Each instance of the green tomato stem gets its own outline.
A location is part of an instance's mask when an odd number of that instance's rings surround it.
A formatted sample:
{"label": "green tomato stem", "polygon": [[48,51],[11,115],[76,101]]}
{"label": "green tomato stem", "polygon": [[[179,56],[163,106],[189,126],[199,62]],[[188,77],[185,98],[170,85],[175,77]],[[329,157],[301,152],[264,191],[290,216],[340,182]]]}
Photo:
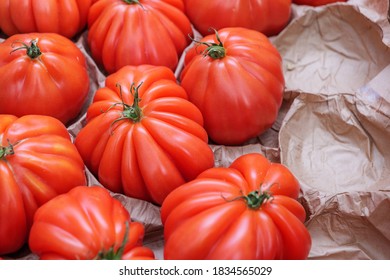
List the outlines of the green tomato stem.
{"label": "green tomato stem", "polygon": [[143,5],[141,4],[139,0],[123,0],[124,3],[125,1],[125,3],[130,5],[132,4],[136,4],[140,6],[143,10],[145,10]]}
{"label": "green tomato stem", "polygon": [[248,207],[249,208],[255,210],[259,209],[264,203],[271,199],[272,199],[272,194],[268,192],[255,190],[246,195],[243,195],[229,200],[225,199],[226,201],[231,202],[231,201],[244,200],[244,201]]}
{"label": "green tomato stem", "polygon": [[135,87],[133,83],[131,86],[131,93],[133,94],[134,98],[133,105],[129,107],[124,110],[123,115],[123,117],[127,118],[133,121],[134,122],[138,122],[141,120],[142,116],[142,111],[140,107],[139,106],[140,99],[139,96],[139,88],[142,84],[142,83],[136,87]]}
{"label": "green tomato stem", "polygon": [[30,46],[23,42],[18,41],[13,43],[12,48],[15,43],[19,43],[23,45],[22,46],[12,50],[11,53],[18,50],[25,49],[26,49],[26,54],[32,59],[34,59],[40,56],[42,53],[39,48],[37,44],[37,40],[36,39],[34,39],[30,41]]}
{"label": "green tomato stem", "polygon": [[203,55],[206,56],[208,56],[215,60],[216,59],[221,59],[225,57],[226,55],[226,50],[221,40],[217,31],[217,30],[214,29],[215,35],[218,42],[218,44],[216,43],[206,42],[198,41],[190,37],[192,39],[191,40],[200,45],[204,45],[208,47],[203,51]]}
{"label": "green tomato stem", "polygon": [[0,159],[4,159],[5,157],[9,155],[13,155],[14,153],[13,145],[9,142],[9,141],[8,139],[8,144],[10,144],[6,147],[0,146]]}
{"label": "green tomato stem", "polygon": [[246,201],[248,207],[252,209],[256,209],[260,208],[263,204],[264,203],[272,197],[271,194],[270,194],[266,192],[261,192],[256,190],[250,193],[246,196],[244,196],[244,198]]}
{"label": "green tomato stem", "polygon": [[131,86],[130,91],[134,98],[133,105],[129,105],[123,102],[122,89],[120,84],[116,84],[120,91],[120,95],[122,102],[120,103],[115,103],[111,106],[109,107],[107,111],[118,105],[122,105],[122,111],[121,116],[113,121],[110,126],[112,128],[114,124],[120,121],[125,120],[129,120],[133,122],[134,123],[140,122],[143,116],[142,111],[138,103],[142,100],[139,97],[139,89],[142,84],[142,83],[136,87],[133,83]]}
{"label": "green tomato stem", "polygon": [[[119,119],[128,119],[134,122],[139,122],[142,118],[142,111],[139,105],[140,100],[139,95],[139,89],[142,84],[142,83],[136,87],[133,83],[132,86],[131,84],[130,91],[134,98],[133,105],[129,106],[128,104],[122,103],[123,107],[122,117]],[[118,83],[117,86],[120,90],[120,94],[122,97],[122,92],[121,87]]]}
{"label": "green tomato stem", "polygon": [[121,260],[124,252],[124,249],[128,241],[129,227],[129,223],[127,220],[125,224],[126,227],[124,237],[120,247],[119,247],[117,251],[114,251],[114,246],[112,247],[107,251],[103,251],[99,252],[95,259],[100,260]]}
{"label": "green tomato stem", "polygon": [[140,4],[140,1],[138,0],[124,0],[122,1],[128,4]]}

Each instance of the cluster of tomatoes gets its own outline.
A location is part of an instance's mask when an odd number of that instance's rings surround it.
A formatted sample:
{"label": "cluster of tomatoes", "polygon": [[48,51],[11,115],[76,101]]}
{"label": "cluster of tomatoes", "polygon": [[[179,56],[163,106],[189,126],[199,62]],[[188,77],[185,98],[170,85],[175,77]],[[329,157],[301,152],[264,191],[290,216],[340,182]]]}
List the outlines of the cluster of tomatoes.
{"label": "cluster of tomatoes", "polygon": [[[312,239],[304,225],[307,213],[297,201],[300,188],[298,182],[286,167],[269,161],[260,154],[243,155],[226,168],[214,167],[214,155],[209,144],[240,145],[268,129],[275,120],[282,102],[284,86],[281,56],[266,36],[278,34],[290,22],[291,0],[250,1],[244,5],[242,1],[148,0],[107,0],[31,1],[1,0],[0,5],[0,27],[3,39],[0,47],[0,255],[11,256],[26,246],[41,259],[155,259],[153,251],[143,246],[144,228],[142,223],[131,220],[130,214],[119,201],[112,198],[111,193],[122,193],[130,197],[148,201],[161,207],[165,244],[164,259],[307,259]],[[86,31],[89,54],[106,77],[104,86],[94,92],[78,134],[72,138],[66,126],[77,119],[90,94],[90,77],[85,55],[75,43],[75,38]],[[88,186],[86,168],[96,177],[103,186]],[[175,74],[183,55],[183,70]]]}

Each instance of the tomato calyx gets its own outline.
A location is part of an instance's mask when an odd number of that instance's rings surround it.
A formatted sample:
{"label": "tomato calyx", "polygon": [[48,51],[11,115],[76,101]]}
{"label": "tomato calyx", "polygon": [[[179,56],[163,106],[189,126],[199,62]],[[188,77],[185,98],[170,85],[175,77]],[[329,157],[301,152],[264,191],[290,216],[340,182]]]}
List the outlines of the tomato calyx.
{"label": "tomato calyx", "polygon": [[127,4],[136,4],[140,6],[143,10],[145,10],[143,5],[141,4],[139,0],[123,0],[123,2],[125,2]]}
{"label": "tomato calyx", "polygon": [[133,82],[130,87],[130,92],[133,96],[133,105],[129,105],[124,103],[123,101],[122,92],[121,86],[118,84],[115,86],[119,87],[120,93],[120,95],[122,99],[122,103],[123,109],[122,115],[119,119],[115,120],[117,121],[125,119],[129,119],[134,122],[138,122],[141,120],[142,116],[142,111],[138,103],[142,100],[139,97],[139,88],[141,87],[142,83],[141,83],[137,86],[135,86]]}
{"label": "tomato calyx", "polygon": [[138,122],[141,120],[142,116],[142,111],[140,107],[139,108],[139,103],[141,100],[139,97],[139,89],[142,84],[142,83],[137,86],[137,88],[133,83],[131,86],[130,91],[134,98],[133,105],[130,106],[126,104],[124,106],[123,114],[123,118],[129,119],[133,121],[134,122]]}
{"label": "tomato calyx", "polygon": [[226,201],[231,202],[231,201],[244,200],[248,208],[255,210],[259,209],[263,204],[273,198],[272,194],[269,192],[256,190],[251,192],[246,195],[244,195],[234,198],[230,200],[225,199]]}
{"label": "tomato calyx", "polygon": [[141,5],[139,0],[124,0],[122,1],[128,4],[137,4]]}
{"label": "tomato calyx", "polygon": [[193,38],[190,37],[192,41],[193,41],[199,45],[204,45],[208,47],[202,52],[204,56],[208,56],[212,58],[213,59],[221,59],[226,56],[226,49],[225,49],[217,31],[217,30],[214,29],[215,35],[218,42],[218,45],[217,43],[207,42],[198,41]]}
{"label": "tomato calyx", "polygon": [[129,227],[129,222],[126,221],[125,226],[126,227],[124,237],[120,247],[119,247],[117,251],[114,250],[114,246],[112,247],[107,251],[102,250],[104,251],[99,252],[95,259],[100,260],[121,260],[122,257],[124,252],[125,247],[128,241]]}
{"label": "tomato calyx", "polygon": [[0,159],[2,159],[9,155],[13,155],[14,153],[14,148],[13,150],[14,145],[11,144],[9,140],[7,140],[8,142],[8,146],[2,147],[4,146],[0,146]]}
{"label": "tomato calyx", "polygon": [[272,196],[271,194],[267,192],[263,192],[257,190],[250,192],[248,195],[243,197],[246,201],[248,207],[252,209],[257,209],[261,207],[265,202],[272,198]]}
{"label": "tomato calyx", "polygon": [[[42,53],[39,48],[37,44],[37,39],[34,39],[30,41],[30,46],[23,42],[19,41],[15,41],[11,46],[14,48],[10,53],[23,49],[26,49],[26,54],[32,59],[34,59],[40,56]],[[22,46],[15,48],[14,49],[16,43],[22,44]]]}
{"label": "tomato calyx", "polygon": [[129,105],[125,103],[124,104],[121,85],[119,83],[115,85],[119,88],[119,89],[122,102],[116,103],[113,104],[107,111],[118,105],[122,105],[122,115],[112,122],[111,127],[116,123],[123,120],[130,120],[135,123],[140,122],[142,118],[142,111],[138,103],[142,100],[139,97],[139,88],[141,87],[142,83],[142,82],[137,86],[135,86],[133,82],[130,87],[130,91],[134,98],[133,105]]}

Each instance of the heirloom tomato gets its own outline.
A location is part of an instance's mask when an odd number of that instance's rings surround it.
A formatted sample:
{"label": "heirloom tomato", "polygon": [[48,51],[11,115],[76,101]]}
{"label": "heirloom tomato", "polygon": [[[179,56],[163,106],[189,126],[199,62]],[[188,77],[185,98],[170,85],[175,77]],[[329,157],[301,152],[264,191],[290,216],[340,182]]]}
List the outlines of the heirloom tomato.
{"label": "heirloom tomato", "polygon": [[11,114],[19,117],[25,115],[34,114],[51,116],[57,118],[65,124],[76,117],[80,112],[88,94],[89,88],[89,79],[85,57],[79,48],[70,40],[63,36],[53,33],[30,33],[13,35],[0,44],[0,114]]}
{"label": "heirloom tomato", "polygon": [[1,114],[0,119],[0,247],[0,255],[14,252],[21,248],[27,240],[28,232],[32,223],[33,214],[39,206],[58,195],[67,192],[72,188],[81,184],[86,184],[86,179],[83,161],[74,145],[66,128],[59,120],[48,116],[30,115],[18,118],[14,116]]}
{"label": "heirloom tomato", "polygon": [[89,8],[95,0],[69,0],[65,1],[51,0],[0,0],[0,27],[7,36],[16,34],[36,32],[41,33],[56,33],[71,38],[84,29],[86,26]]}
{"label": "heirloom tomato", "polygon": [[180,75],[181,84],[186,91],[190,99],[202,112],[205,122],[205,127],[210,138],[217,144],[230,145],[238,145],[260,134],[270,127],[276,119],[282,102],[284,87],[284,78],[282,66],[282,59],[278,51],[264,34],[256,31],[244,28],[224,28],[211,35],[204,37],[188,50],[185,57],[183,70]]}
{"label": "heirloom tomato", "polygon": [[340,2],[347,2],[347,0],[293,0],[293,3],[300,5],[316,6],[320,6],[333,3]]}
{"label": "heirloom tomato", "polygon": [[108,76],[105,82],[105,86],[96,91],[93,101],[87,111],[86,124],[80,131],[76,137],[75,143],[86,165],[105,187],[116,193],[123,193],[128,196],[161,204],[166,195],[173,189],[187,181],[195,178],[198,174],[214,165],[214,155],[208,144],[208,136],[203,127],[203,118],[201,113],[195,105],[187,100],[187,95],[182,87],[178,85],[173,72],[167,67],[150,65],[132,66],[128,65]]}
{"label": "heirloom tomato", "polygon": [[214,32],[209,28],[218,29],[229,27],[242,27],[259,31],[269,36],[278,34],[289,22],[291,15],[291,0],[232,0],[228,1],[224,0],[184,0],[186,13],[193,25],[203,36]]}
{"label": "heirloom tomato", "polygon": [[164,259],[307,259],[311,246],[311,237],[304,223],[306,216],[305,209],[297,200],[300,190],[300,186],[297,180],[285,166],[277,163],[272,163],[260,154],[253,153],[244,155],[238,158],[228,167],[214,167],[203,172],[195,179],[173,190],[165,199],[161,208],[161,217],[164,227],[164,237],[165,241],[164,254]]}
{"label": "heirloom tomato", "polygon": [[121,259],[125,260],[136,259],[155,259],[153,251],[143,245],[144,227],[141,223],[132,221],[129,213],[119,201],[111,196],[108,190],[99,186],[78,186],[66,193],[58,196],[39,207],[35,214],[29,237],[29,246],[32,252],[36,254],[42,259],[58,259],[81,260],[104,259]]}
{"label": "heirloom tomato", "polygon": [[179,57],[185,48],[190,42],[188,35],[192,34],[191,24],[184,12],[184,5],[182,0],[100,0],[91,6],[88,21],[88,44],[90,48],[92,56],[99,66],[102,66],[108,73],[112,73],[118,70],[123,66],[128,65],[135,65],[148,64],[168,67],[174,71],[178,63]]}

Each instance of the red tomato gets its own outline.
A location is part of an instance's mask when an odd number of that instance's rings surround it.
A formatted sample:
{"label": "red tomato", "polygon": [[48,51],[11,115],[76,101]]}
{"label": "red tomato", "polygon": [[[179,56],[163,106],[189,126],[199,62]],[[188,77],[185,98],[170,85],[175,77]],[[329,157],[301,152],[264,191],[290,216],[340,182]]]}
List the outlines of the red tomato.
{"label": "red tomato", "polygon": [[205,120],[205,127],[211,139],[218,144],[231,145],[238,145],[263,132],[270,127],[275,121],[282,102],[284,87],[284,80],[281,57],[279,53],[266,36],[257,31],[243,28],[225,28],[218,31],[216,35],[208,35],[190,49],[185,56],[185,64],[181,74],[181,84],[188,94],[191,101],[200,108]]}
{"label": "red tomato", "polygon": [[174,74],[169,68],[162,66],[141,65],[143,66],[126,66],[106,78],[105,87],[97,90],[94,99],[87,112],[87,123],[76,137],[75,143],[87,166],[98,178],[103,185],[114,192],[160,204],[169,192],[185,182],[194,178],[201,172],[214,165],[214,155],[208,144],[208,136],[203,127],[203,118],[198,108],[187,100],[187,95],[183,88],[177,84]]}
{"label": "red tomato", "polygon": [[42,259],[63,259],[80,260],[103,259],[154,259],[154,252],[148,248],[143,247],[144,227],[141,223],[131,221],[130,214],[118,200],[114,199],[106,189],[98,186],[77,186],[67,193],[58,196],[43,205],[36,211],[29,238],[29,245],[32,252],[38,255]]}
{"label": "red tomato", "polygon": [[87,21],[88,11],[93,2],[97,0],[69,0],[65,1],[51,0],[0,0],[0,27],[3,31],[8,36],[20,33],[29,33],[33,32],[46,33],[56,33],[64,36],[70,38],[74,36],[79,32],[85,28]]}
{"label": "red tomato", "polygon": [[13,35],[0,44],[0,101],[0,114],[11,114],[19,117],[25,115],[31,114],[48,115],[59,119],[65,124],[76,117],[81,110],[89,91],[89,78],[86,66],[86,60],[80,49],[70,40],[60,35],[52,33],[31,33]]}
{"label": "red tomato", "polygon": [[166,66],[173,70],[176,68],[180,56],[184,49],[190,42],[189,36],[192,32],[191,24],[184,12],[184,5],[182,0],[100,0],[91,7],[88,20],[88,43],[90,47],[91,53],[96,62],[104,68],[108,73],[112,73],[118,70],[123,66],[128,65],[134,65],[149,64],[153,65]]}
{"label": "red tomato", "polygon": [[18,118],[11,115],[0,115],[0,199],[1,203],[0,210],[0,255],[17,251],[27,241],[27,237],[34,213],[39,206],[61,193],[65,193],[75,186],[86,183],[84,164],[76,148],[71,141],[70,136],[65,126],[56,119],[48,116],[31,115]]}
{"label": "red tomato", "polygon": [[214,33],[210,28],[217,29],[228,27],[242,27],[259,31],[269,36],[278,34],[289,22],[291,15],[291,0],[232,0],[228,1],[224,0],[184,0],[186,13],[196,29],[203,35]]}
{"label": "red tomato", "polygon": [[334,3],[339,2],[347,2],[347,0],[293,0],[293,3],[300,5],[318,6]]}
{"label": "red tomato", "polygon": [[161,216],[164,227],[164,237],[165,241],[164,254],[164,259],[306,259],[311,247],[311,237],[304,224],[306,216],[305,210],[296,199],[299,195],[300,187],[298,182],[291,172],[283,165],[269,162],[266,158],[259,154],[245,154],[235,160],[229,168],[211,168],[200,174],[196,179],[177,188],[168,195],[161,207]]}

